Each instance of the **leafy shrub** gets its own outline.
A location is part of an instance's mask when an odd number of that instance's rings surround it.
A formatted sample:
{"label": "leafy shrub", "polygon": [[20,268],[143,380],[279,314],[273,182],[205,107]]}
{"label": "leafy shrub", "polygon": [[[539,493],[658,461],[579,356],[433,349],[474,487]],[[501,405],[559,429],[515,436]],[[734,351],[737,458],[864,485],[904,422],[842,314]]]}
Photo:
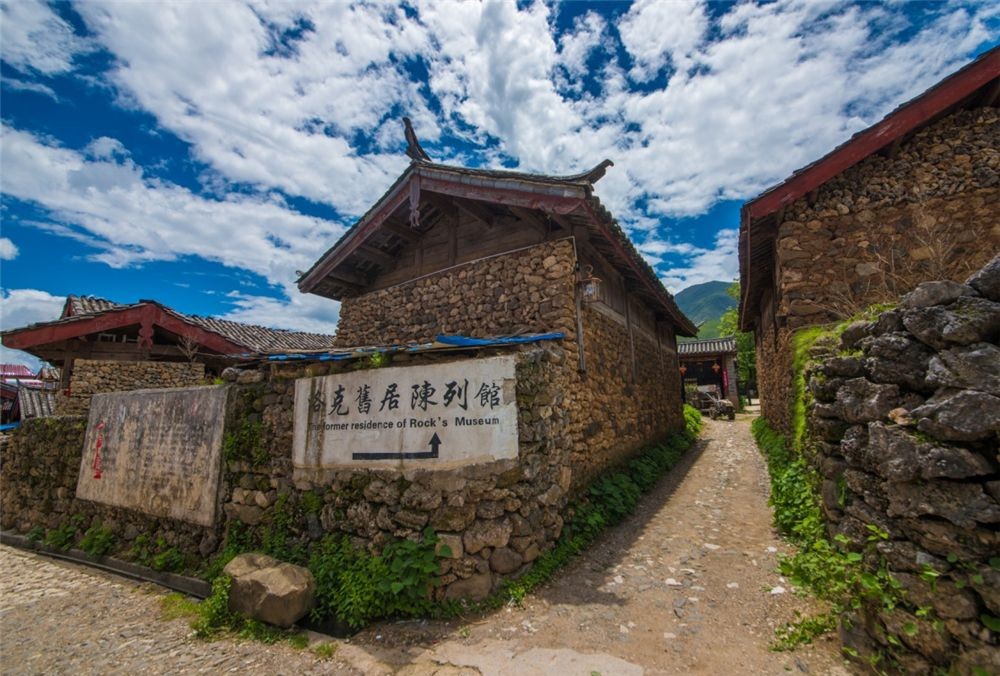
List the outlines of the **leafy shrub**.
{"label": "leafy shrub", "polygon": [[232,579],[227,576],[221,575],[212,580],[212,594],[199,604],[198,616],[191,624],[196,636],[200,638],[211,638],[222,629],[229,626],[233,621],[234,617],[229,610],[229,592]]}
{"label": "leafy shrub", "polygon": [[109,529],[104,527],[100,524],[96,523],[89,528],[84,534],[79,544],[80,548],[87,553],[94,556],[102,556],[110,552],[114,545],[116,540],[113,532]]}
{"label": "leafy shrub", "polygon": [[185,559],[182,553],[175,547],[164,547],[152,556],[150,564],[153,569],[159,571],[175,572],[182,569],[185,563]]}
{"label": "leafy shrub", "polygon": [[186,561],[184,555],[176,547],[170,546],[163,537],[156,538],[155,543],[148,534],[141,534],[135,540],[130,548],[125,554],[127,558],[141,565],[160,571],[175,572],[184,568]]}
{"label": "leafy shrub", "polygon": [[317,582],[316,602],[311,616],[317,620],[335,617],[354,627],[360,627],[372,619],[380,617],[426,615],[433,611],[429,593],[439,567],[438,557],[435,553],[437,538],[432,529],[426,528],[420,541],[402,539],[392,542],[377,556],[352,546],[345,536],[327,535],[313,551],[308,566]]}
{"label": "leafy shrub", "polygon": [[64,523],[56,528],[48,530],[45,535],[44,542],[45,544],[64,551],[69,549],[74,544],[77,534],[77,527],[72,523]]}

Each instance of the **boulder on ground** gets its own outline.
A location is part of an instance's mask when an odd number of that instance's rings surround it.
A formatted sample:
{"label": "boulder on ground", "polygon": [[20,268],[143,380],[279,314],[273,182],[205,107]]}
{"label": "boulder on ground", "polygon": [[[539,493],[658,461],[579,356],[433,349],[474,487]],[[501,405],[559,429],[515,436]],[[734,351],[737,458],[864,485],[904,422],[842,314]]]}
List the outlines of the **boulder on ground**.
{"label": "boulder on ground", "polygon": [[316,584],[311,572],[305,568],[284,562],[259,553],[247,553],[235,557],[224,569],[224,573],[232,578],[229,596],[229,606],[230,610],[279,627],[288,628],[308,613],[313,605]]}

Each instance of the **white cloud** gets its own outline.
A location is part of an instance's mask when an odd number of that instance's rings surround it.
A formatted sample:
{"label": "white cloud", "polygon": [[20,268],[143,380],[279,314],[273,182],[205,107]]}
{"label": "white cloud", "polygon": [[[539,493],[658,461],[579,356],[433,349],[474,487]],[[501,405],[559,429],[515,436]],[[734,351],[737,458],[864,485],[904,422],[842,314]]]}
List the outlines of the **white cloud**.
{"label": "white cloud", "polygon": [[692,285],[715,280],[730,280],[738,276],[738,229],[722,229],[716,235],[713,249],[692,248],[687,266],[669,269],[666,273],[661,275],[661,280],[673,294]]}
{"label": "white cloud", "polygon": [[114,139],[100,139],[89,147],[93,160],[71,150],[44,143],[30,134],[4,126],[1,154],[4,170],[4,193],[48,208],[56,223],[34,224],[50,232],[75,239],[99,250],[90,258],[113,267],[124,267],[157,260],[169,261],[188,254],[261,275],[291,298],[284,312],[291,327],[296,309],[306,308],[297,329],[322,321],[336,321],[337,308],[333,301],[317,298],[315,306],[301,301],[295,284],[296,270],[309,268],[318,253],[339,237],[345,229],[337,223],[296,213],[274,198],[234,195],[218,201],[201,197],[182,187],[149,178],[127,156],[127,151]]}
{"label": "white cloud", "polygon": [[559,62],[568,72],[571,76],[580,77],[587,75],[587,62],[593,51],[604,44],[606,37],[605,33],[607,25],[603,17],[595,12],[590,12],[575,20],[573,30],[562,35],[559,40]]}
{"label": "white cloud", "polygon": [[228,295],[236,308],[220,316],[226,319],[253,324],[324,334],[334,334],[339,317],[340,303],[320,296],[292,293],[288,302],[269,297],[232,293]]}
{"label": "white cloud", "polygon": [[143,176],[143,171],[129,159],[88,159],[72,150],[46,144],[28,133],[3,127],[4,193],[45,206],[70,230],[79,232],[88,242],[103,249],[95,258],[116,268],[152,260],[173,260],[182,255],[191,255],[260,274],[274,284],[290,284],[294,279],[294,270],[307,268],[314,261],[316,249],[327,246],[343,233],[343,227],[332,222],[299,214],[273,199],[234,194],[223,200],[210,200],[179,186]]}
{"label": "white cloud", "polygon": [[28,91],[44,95],[58,102],[60,100],[58,96],[52,88],[37,82],[31,82],[11,77],[3,79],[3,85],[12,89],[22,91]]}
{"label": "white cloud", "polygon": [[[74,56],[79,53],[89,51],[90,45],[88,41],[75,35],[71,26],[53,12],[47,4],[37,0],[4,0],[0,5],[0,53],[4,62],[23,72],[34,71],[48,76],[67,72],[72,69]],[[36,87],[25,87],[40,91]]]}
{"label": "white cloud", "polygon": [[4,237],[0,237],[0,260],[12,260],[17,257],[19,250],[17,246],[8,238]]}
{"label": "white cloud", "polygon": [[[118,60],[111,76],[128,102],[155,114],[161,124],[192,144],[194,152],[226,181],[242,181],[327,203],[351,215],[364,211],[403,167],[398,110],[408,111],[423,139],[436,140],[444,127],[478,144],[496,138],[500,146],[485,156],[495,161],[501,152],[516,159],[524,170],[567,174],[612,157],[617,165],[598,187],[603,200],[625,221],[641,197],[651,218],[700,214],[720,199],[745,199],[816,158],[955,67],[991,34],[983,18],[997,13],[987,4],[941,12],[940,18],[899,45],[899,27],[908,21],[903,7],[788,0],[764,4],[741,3],[712,19],[699,1],[639,1],[617,20],[617,32],[633,61],[630,76],[645,81],[669,66],[674,71],[666,87],[651,91],[635,88],[613,56],[597,74],[600,95],[582,94],[581,81],[593,49],[615,52],[606,20],[590,10],[556,41],[552,9],[541,1],[520,7],[512,0],[472,1],[417,1],[415,20],[393,5],[233,3],[88,3],[78,6],[87,23]],[[420,83],[412,80],[402,61],[421,58],[429,70],[428,88],[443,111],[434,115]],[[348,141],[358,132],[375,140],[370,152],[361,152]],[[298,26],[298,40],[274,37]]]}
{"label": "white cloud", "polygon": [[642,82],[653,79],[664,66],[671,65],[678,70],[685,70],[691,63],[693,54],[702,40],[708,26],[704,5],[700,0],[637,0],[617,25],[625,47],[636,63],[630,72],[631,77]]}
{"label": "white cloud", "polygon": [[[60,316],[65,298],[52,295],[45,291],[34,289],[0,289],[0,332],[36,323],[54,320]],[[0,363],[21,364],[36,372],[43,362],[34,356],[22,351],[8,348],[0,345]]]}
{"label": "white cloud", "polygon": [[45,291],[34,289],[0,289],[0,330],[5,331],[35,323],[56,320],[60,315],[65,301],[64,297],[54,296]]}
{"label": "white cloud", "polygon": [[[416,19],[395,4],[245,3],[83,3],[75,6],[98,41],[116,57],[109,77],[123,104],[150,112],[164,128],[191,144],[193,156],[210,167],[204,185],[225,199],[212,200],[147,176],[115,139],[99,138],[84,152],[70,151],[10,129],[4,136],[4,190],[48,207],[56,217],[50,226],[101,248],[98,259],[115,266],[194,255],[257,272],[283,288],[291,301],[276,309],[266,298],[241,296],[237,310],[249,317],[281,316],[326,321],[300,303],[290,279],[339,235],[340,227],[295,213],[278,199],[228,194],[233,181],[313,199],[353,216],[365,211],[406,164],[398,115],[409,113],[422,139],[433,142],[451,135],[491,147],[476,159],[496,163],[502,155],[513,157],[522,170],[570,174],[610,157],[617,164],[596,187],[602,199],[639,242],[642,254],[662,271],[667,257],[686,256],[689,264],[663,274],[674,285],[736,276],[736,260],[723,237],[711,251],[674,240],[661,219],[701,214],[719,200],[746,199],[818,157],[962,64],[981,43],[996,39],[996,5],[941,6],[934,21],[914,32],[904,6],[791,0],[737,4],[711,17],[701,1],[637,2],[612,25],[590,8],[566,33],[554,37],[556,6],[542,2],[415,0]],[[17,68],[53,73],[71,70],[75,53],[89,46],[67,36],[68,25],[37,2],[4,35],[3,58]],[[29,53],[31,26],[54,26],[44,49]],[[429,71],[427,83],[414,81],[407,64],[418,62]],[[588,74],[587,63],[599,49],[603,70]],[[664,70],[671,74],[665,86],[649,90]],[[5,19],[21,5],[3,4]],[[439,160],[464,162],[466,158],[435,155]]]}
{"label": "white cloud", "polygon": [[[359,215],[407,164],[401,151],[402,130],[397,118],[389,120],[396,153],[359,154],[347,141],[357,131],[375,135],[396,104],[409,111],[424,130],[432,119],[414,83],[390,60],[393,54],[405,56],[427,47],[421,26],[405,19],[402,9],[387,5],[354,7],[337,2],[312,6],[265,3],[89,3],[76,6],[89,26],[119,59],[111,75],[125,102],[153,113],[162,125],[193,145],[194,154],[227,179],[281,190],[333,205],[346,214]],[[275,54],[275,36],[298,25],[312,25],[297,40]]]}

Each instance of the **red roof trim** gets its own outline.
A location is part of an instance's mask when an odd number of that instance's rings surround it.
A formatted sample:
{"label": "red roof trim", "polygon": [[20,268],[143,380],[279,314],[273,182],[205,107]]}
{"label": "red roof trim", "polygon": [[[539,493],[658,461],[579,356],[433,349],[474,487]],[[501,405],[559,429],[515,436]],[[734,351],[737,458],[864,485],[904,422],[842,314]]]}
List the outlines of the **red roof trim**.
{"label": "red roof trim", "polygon": [[745,213],[751,222],[763,218],[802,197],[842,172],[925,123],[938,114],[957,103],[1000,75],[1000,47],[996,47],[962,69],[888,115],[880,122],[857,134],[847,142],[814,163],[747,203]]}
{"label": "red roof trim", "polygon": [[37,346],[75,338],[80,336],[137,324],[149,323],[158,326],[175,334],[196,340],[201,346],[223,355],[245,352],[248,347],[231,342],[219,335],[186,322],[153,303],[142,303],[117,310],[108,310],[100,314],[83,316],[78,321],[59,321],[17,329],[4,333],[2,341],[5,346],[22,350]]}

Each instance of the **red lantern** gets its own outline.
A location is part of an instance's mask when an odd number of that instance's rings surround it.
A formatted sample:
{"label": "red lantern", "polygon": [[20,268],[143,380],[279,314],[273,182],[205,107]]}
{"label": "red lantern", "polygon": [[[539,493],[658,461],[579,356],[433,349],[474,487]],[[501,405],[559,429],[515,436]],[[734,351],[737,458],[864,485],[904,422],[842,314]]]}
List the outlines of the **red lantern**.
{"label": "red lantern", "polygon": [[679,368],[680,373],[683,377],[686,372],[687,370],[687,368],[685,365],[681,365]]}
{"label": "red lantern", "polygon": [[716,364],[713,364],[712,369],[715,374],[718,374],[721,369],[721,367],[718,363],[714,363]]}

